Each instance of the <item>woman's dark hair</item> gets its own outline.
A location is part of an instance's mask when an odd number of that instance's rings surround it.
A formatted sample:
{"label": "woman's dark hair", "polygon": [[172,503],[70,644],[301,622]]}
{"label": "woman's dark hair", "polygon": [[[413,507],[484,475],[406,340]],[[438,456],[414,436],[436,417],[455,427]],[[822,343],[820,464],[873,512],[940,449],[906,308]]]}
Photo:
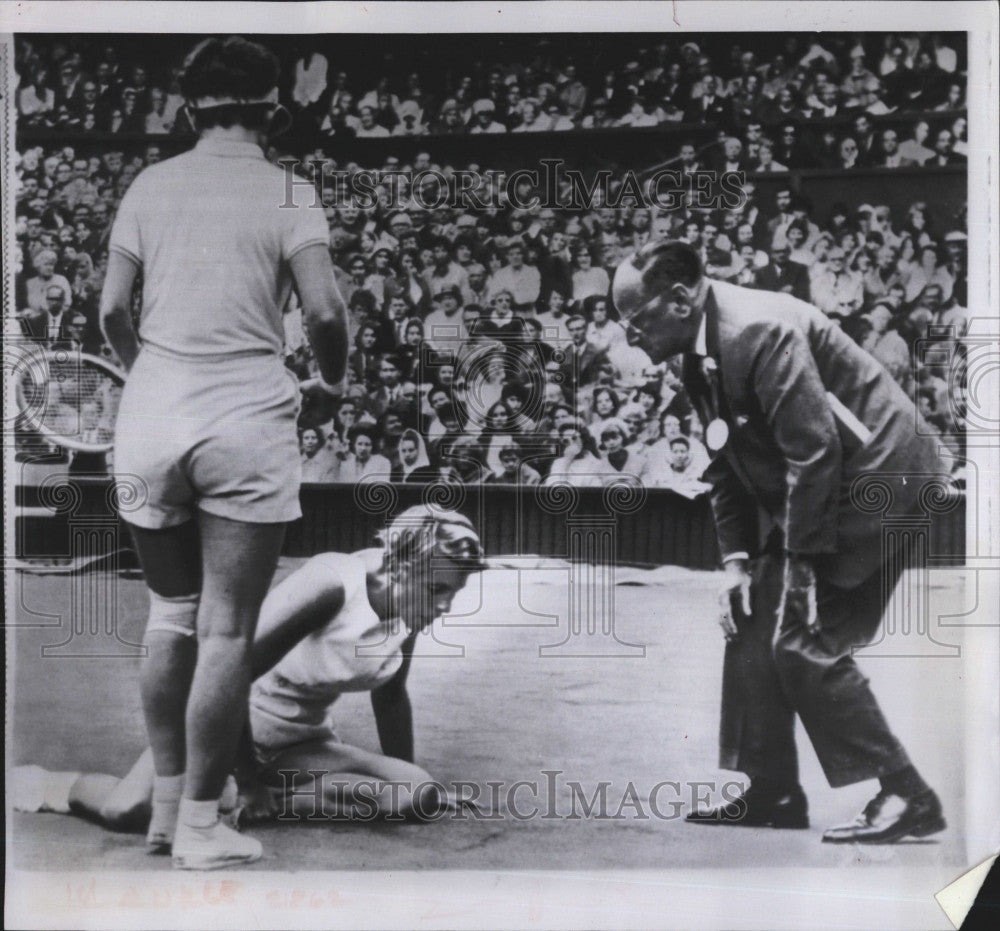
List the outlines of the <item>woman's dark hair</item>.
{"label": "woman's dark hair", "polygon": [[578,420],[566,423],[557,429],[560,436],[566,430],[571,429],[579,433],[581,440],[582,452],[588,452],[596,458],[599,458],[600,453],[596,442],[590,431]]}
{"label": "woman's dark hair", "polygon": [[599,294],[591,295],[584,299],[582,303],[582,314],[588,322],[592,322],[594,309],[599,302],[604,302],[609,320],[615,321],[620,319],[620,315],[608,296]]}
{"label": "woman's dark hair", "polygon": [[501,394],[501,403],[505,402],[509,397],[516,397],[520,402],[523,408],[528,401],[529,393],[525,386],[515,383],[504,385]]}
{"label": "woman's dark hair", "polygon": [[377,446],[379,432],[374,425],[366,423],[360,423],[353,426],[347,431],[347,440],[350,448],[353,451],[355,439],[359,436],[367,436],[372,442],[373,446]]}
{"label": "woman's dark hair", "polygon": [[[185,60],[179,80],[180,88],[186,100],[191,101],[206,97],[262,98],[278,85],[279,65],[277,56],[264,46],[238,36],[231,36],[226,38],[208,38],[194,47]],[[251,129],[264,129],[271,117],[274,105],[270,103],[228,105],[193,111],[196,128],[201,130],[214,126],[229,127],[239,123]]]}
{"label": "woman's dark hair", "polygon": [[621,402],[617,394],[613,388],[606,386],[601,386],[593,389],[592,399],[595,412],[597,399],[601,394],[605,394],[610,397],[612,404],[612,416],[616,416],[621,406]]}
{"label": "woman's dark hair", "polygon": [[396,261],[396,270],[399,275],[406,275],[402,265],[402,260],[404,256],[411,257],[418,272],[423,270],[423,264],[421,260],[419,251],[411,248],[402,250]]}

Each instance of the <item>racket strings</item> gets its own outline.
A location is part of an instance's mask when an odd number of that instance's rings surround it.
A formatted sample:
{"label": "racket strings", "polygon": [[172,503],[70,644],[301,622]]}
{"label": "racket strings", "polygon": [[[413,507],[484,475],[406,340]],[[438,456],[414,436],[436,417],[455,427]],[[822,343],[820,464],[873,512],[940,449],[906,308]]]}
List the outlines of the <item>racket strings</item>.
{"label": "racket strings", "polygon": [[89,445],[102,446],[112,442],[121,388],[110,376],[98,368],[78,359],[61,360],[49,358],[43,374],[28,371],[22,379],[22,393],[32,420],[41,431]]}

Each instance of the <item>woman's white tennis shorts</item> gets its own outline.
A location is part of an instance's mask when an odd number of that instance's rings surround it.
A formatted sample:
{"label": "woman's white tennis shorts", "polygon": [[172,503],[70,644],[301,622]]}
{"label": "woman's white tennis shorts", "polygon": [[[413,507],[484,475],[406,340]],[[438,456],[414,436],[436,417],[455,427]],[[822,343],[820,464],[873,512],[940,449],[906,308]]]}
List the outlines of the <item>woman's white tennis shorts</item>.
{"label": "woman's white tennis shorts", "polygon": [[128,376],[119,408],[115,439],[115,474],[121,486],[130,485],[135,494],[119,492],[119,503],[124,520],[149,530],[174,526],[190,520],[197,509],[226,518],[253,523],[286,522],[300,517],[299,496],[301,469],[296,430],[299,394],[295,377],[274,354],[215,358],[203,361],[166,355],[145,345]]}

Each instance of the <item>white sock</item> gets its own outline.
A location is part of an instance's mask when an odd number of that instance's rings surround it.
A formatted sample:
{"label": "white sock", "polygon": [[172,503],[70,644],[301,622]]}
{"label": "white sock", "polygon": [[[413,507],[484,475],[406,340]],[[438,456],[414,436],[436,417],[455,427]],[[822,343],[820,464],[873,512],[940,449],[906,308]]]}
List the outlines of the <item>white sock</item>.
{"label": "white sock", "polygon": [[179,823],[196,828],[205,828],[212,827],[218,820],[218,799],[202,801],[182,797],[180,801],[179,814]]}
{"label": "white sock", "polygon": [[78,772],[47,772],[44,778],[42,810],[65,814],[70,813],[69,795],[73,786],[82,774]]}

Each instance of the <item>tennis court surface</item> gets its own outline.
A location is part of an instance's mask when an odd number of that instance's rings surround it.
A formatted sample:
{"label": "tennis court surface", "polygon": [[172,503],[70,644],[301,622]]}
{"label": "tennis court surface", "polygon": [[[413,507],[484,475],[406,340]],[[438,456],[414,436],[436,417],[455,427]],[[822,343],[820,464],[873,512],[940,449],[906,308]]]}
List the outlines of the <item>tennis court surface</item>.
{"label": "tennis court surface", "polygon": [[[614,643],[599,637],[588,644],[625,655],[582,656],[568,626],[569,566],[526,562],[525,568],[488,570],[456,600],[453,616],[434,625],[434,640],[422,637],[409,679],[418,762],[443,783],[470,782],[485,810],[429,823],[277,823],[252,829],[264,844],[265,857],[247,870],[415,869],[607,869],[891,864],[906,867],[941,867],[946,882],[965,861],[963,683],[971,658],[875,658],[862,661],[890,722],[944,803],[949,830],[926,842],[864,848],[820,844],[822,829],[853,817],[874,792],[874,782],[831,791],[801,730],[799,746],[813,827],[803,832],[691,826],[682,821],[693,795],[741,777],[715,769],[723,638],[715,621],[715,575],[674,568],[647,571],[619,568],[613,592]],[[137,679],[140,660],[133,656],[67,656],[88,650],[87,634],[60,648],[75,620],[114,615],[122,640],[140,642],[147,600],[142,580],[98,573],[72,577],[23,573],[10,578],[17,607],[9,633],[8,668],[15,684],[9,714],[8,766],[32,761],[48,768],[125,773],[144,745]],[[170,870],[169,858],[148,855],[141,836],[112,833],[75,818],[51,814],[14,814],[10,867],[35,870]],[[368,694],[346,696],[334,711],[341,740],[375,750],[378,746]],[[974,608],[960,569],[931,572],[930,617]],[[962,628],[948,628],[947,642],[962,644]],[[302,561],[283,560],[278,580]]]}

